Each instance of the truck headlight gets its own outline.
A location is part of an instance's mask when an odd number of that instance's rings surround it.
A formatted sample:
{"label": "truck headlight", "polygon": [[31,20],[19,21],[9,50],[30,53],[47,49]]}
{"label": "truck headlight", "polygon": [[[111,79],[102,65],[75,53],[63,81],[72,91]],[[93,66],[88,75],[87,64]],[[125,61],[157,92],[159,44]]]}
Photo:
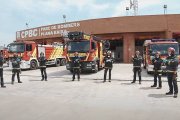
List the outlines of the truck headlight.
{"label": "truck headlight", "polygon": [[22,60],[21,63],[26,63],[26,61],[24,60]]}
{"label": "truck headlight", "polygon": [[71,66],[67,63],[66,66],[67,67]]}
{"label": "truck headlight", "polygon": [[89,63],[85,66],[90,67],[93,65],[90,63]]}

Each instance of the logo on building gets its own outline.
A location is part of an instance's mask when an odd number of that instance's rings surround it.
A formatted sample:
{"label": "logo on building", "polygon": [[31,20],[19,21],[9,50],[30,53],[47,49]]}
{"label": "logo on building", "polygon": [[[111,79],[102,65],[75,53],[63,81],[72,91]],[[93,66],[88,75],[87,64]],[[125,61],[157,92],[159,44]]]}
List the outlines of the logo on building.
{"label": "logo on building", "polygon": [[17,40],[35,39],[39,38],[40,37],[45,37],[66,36],[72,28],[76,28],[80,27],[80,23],[78,22],[74,22],[72,23],[68,23],[53,25],[41,27],[32,29],[24,30],[16,32],[16,36]]}

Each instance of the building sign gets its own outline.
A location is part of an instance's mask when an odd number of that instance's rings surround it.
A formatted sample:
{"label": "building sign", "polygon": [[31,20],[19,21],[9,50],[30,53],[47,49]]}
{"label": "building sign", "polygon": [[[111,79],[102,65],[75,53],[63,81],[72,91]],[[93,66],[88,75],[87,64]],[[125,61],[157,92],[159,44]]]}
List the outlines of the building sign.
{"label": "building sign", "polygon": [[46,26],[37,28],[29,29],[16,32],[16,39],[19,40],[34,39],[49,37],[52,36],[50,37],[57,36],[66,36],[71,28],[76,28],[80,27],[80,23],[78,22],[72,22],[74,23],[69,23],[61,24]]}

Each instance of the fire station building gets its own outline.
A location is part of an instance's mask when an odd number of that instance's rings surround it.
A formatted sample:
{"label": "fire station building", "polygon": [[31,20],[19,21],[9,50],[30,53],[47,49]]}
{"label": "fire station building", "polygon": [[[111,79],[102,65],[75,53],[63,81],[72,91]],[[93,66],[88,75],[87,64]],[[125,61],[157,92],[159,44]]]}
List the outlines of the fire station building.
{"label": "fire station building", "polygon": [[110,44],[110,49],[114,54],[115,60],[118,62],[122,62],[127,63],[131,61],[131,56],[134,54],[135,50],[143,51],[143,45],[144,41],[148,39],[161,38],[173,38],[180,42],[180,14],[176,14],[170,15],[171,14],[168,15],[159,15],[137,16],[115,17],[109,18],[95,19],[79,21],[71,22],[64,23],[51,25],[38,27],[36,28],[28,29],[16,32],[16,40],[19,41],[26,40],[34,41],[41,44],[52,44],[55,42],[63,42],[63,36],[67,34],[69,32],[76,31],[80,31],[84,32],[88,34],[92,34],[102,38],[102,40],[109,40],[111,45]]}

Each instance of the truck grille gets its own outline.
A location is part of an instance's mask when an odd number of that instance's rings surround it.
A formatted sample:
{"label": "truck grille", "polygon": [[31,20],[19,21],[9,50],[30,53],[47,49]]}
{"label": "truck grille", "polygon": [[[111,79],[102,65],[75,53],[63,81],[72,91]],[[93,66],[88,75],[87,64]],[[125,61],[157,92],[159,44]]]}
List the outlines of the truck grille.
{"label": "truck grille", "polygon": [[[84,61],[86,58],[86,56],[84,56],[82,57],[79,58]],[[71,62],[72,61],[74,57],[70,57]]]}

